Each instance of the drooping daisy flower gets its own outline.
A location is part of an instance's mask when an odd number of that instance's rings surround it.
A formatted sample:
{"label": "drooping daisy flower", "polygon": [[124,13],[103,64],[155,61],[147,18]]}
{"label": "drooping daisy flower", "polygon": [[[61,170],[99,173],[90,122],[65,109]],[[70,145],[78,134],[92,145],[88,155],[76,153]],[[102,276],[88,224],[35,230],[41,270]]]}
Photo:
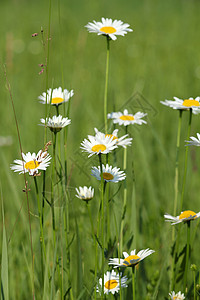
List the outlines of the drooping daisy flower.
{"label": "drooping daisy flower", "polygon": [[89,153],[89,155],[88,157],[92,156],[94,154],[101,154],[99,153],[105,154],[109,153],[112,150],[116,148],[117,148],[116,143],[113,139],[110,139],[107,135],[107,138],[104,134],[104,136],[99,133],[94,136],[88,135],[88,139],[90,140],[84,139],[85,140],[81,143],[81,147],[80,148]]}
{"label": "drooping daisy flower", "polygon": [[[114,182],[116,183],[125,179],[126,178],[126,174],[122,171],[120,171],[120,168],[109,166],[107,163],[105,168],[104,164],[103,166],[102,164],[103,177],[104,181],[109,182]],[[92,167],[92,175],[96,177],[98,179],[96,180],[101,180],[101,176],[100,165],[97,169],[97,167]]]}
{"label": "drooping daisy flower", "polygon": [[185,298],[184,294],[182,294],[180,290],[177,294],[173,291],[170,293],[169,294],[170,298],[171,296],[171,300],[184,300]]}
{"label": "drooping daisy flower", "polygon": [[77,195],[75,196],[82,200],[87,201],[91,200],[94,196],[94,188],[93,188],[90,186],[89,188],[85,186],[84,187],[80,187],[78,188],[80,189],[76,188]]}
{"label": "drooping daisy flower", "polygon": [[[118,293],[120,289],[120,278],[121,274],[117,274],[113,269],[112,272],[107,271],[106,275],[105,273],[104,276],[104,294],[108,294],[110,293],[114,294],[115,292]],[[127,281],[127,277],[125,276],[123,277],[121,277],[121,287],[123,288],[127,287],[126,283]],[[99,286],[97,286],[97,292],[101,293],[102,289],[102,278],[100,278],[99,281]]]}
{"label": "drooping daisy flower", "polygon": [[45,104],[48,103],[46,104],[57,105],[57,106],[65,102],[68,102],[69,100],[74,94],[73,90],[69,91],[66,89],[63,90],[63,92],[61,87],[58,88],[52,90],[51,88],[47,90],[47,94],[46,92],[41,93],[43,94],[38,97],[40,99],[40,103]]}
{"label": "drooping daisy flower", "polygon": [[200,217],[200,212],[198,213],[196,213],[190,210],[186,210],[188,211],[182,211],[180,215],[175,217],[168,214],[165,214],[164,216],[166,220],[166,221],[173,222],[175,222],[170,225],[174,225],[179,223],[184,222],[184,223],[189,221],[194,220]]}
{"label": "drooping daisy flower", "polygon": [[192,145],[196,146],[200,146],[200,135],[198,132],[197,134],[197,138],[191,136],[191,138],[190,136],[191,141],[186,141],[188,144],[185,146],[191,146]]}
{"label": "drooping daisy flower", "polygon": [[138,112],[134,115],[132,114],[128,114],[128,110],[126,108],[123,113],[121,112],[113,112],[109,114],[108,113],[108,118],[114,119],[113,120],[113,122],[114,124],[119,123],[117,124],[127,126],[131,124],[136,124],[140,125],[144,123],[144,124],[148,123],[142,119],[143,117],[147,115],[147,113]]}
{"label": "drooping daisy flower", "polygon": [[200,113],[200,97],[192,98],[187,99],[183,100],[173,96],[174,100],[170,100],[160,101],[163,105],[168,106],[174,109],[183,110],[187,110],[192,109],[193,114],[197,114]]}
{"label": "drooping daisy flower", "polygon": [[114,268],[121,267],[132,267],[139,263],[142,260],[146,257],[150,255],[156,251],[152,250],[151,250],[148,248],[144,250],[139,251],[136,255],[136,250],[131,251],[130,256],[127,252],[123,252],[124,257],[125,257],[124,259],[114,258],[110,258],[108,264],[110,265],[114,265]]}
{"label": "drooping daisy flower", "polygon": [[85,27],[87,28],[90,33],[96,33],[99,35],[104,35],[109,37],[113,40],[115,40],[118,38],[115,36],[119,35],[124,36],[128,32],[132,32],[133,30],[127,27],[131,26],[130,25],[126,23],[124,23],[120,20],[114,20],[106,18],[102,18],[102,22],[99,22],[93,21],[94,23],[89,22]]}
{"label": "drooping daisy flower", "polygon": [[95,128],[96,135],[98,133],[100,133],[101,134],[109,137],[115,141],[117,146],[123,146],[121,147],[126,148],[126,146],[128,146],[132,144],[132,138],[127,138],[128,134],[125,135],[119,138],[118,138],[117,134],[118,136],[118,129],[116,129],[111,133],[113,134],[105,134],[100,132]]}
{"label": "drooping daisy flower", "polygon": [[37,155],[35,153],[31,154],[29,151],[27,154],[22,153],[22,156],[24,161],[20,160],[14,160],[14,163],[17,165],[11,165],[11,169],[15,172],[19,172],[19,174],[29,172],[29,175],[34,176],[38,174],[38,170],[47,170],[45,169],[49,166],[51,157],[46,151],[40,150]]}
{"label": "drooping daisy flower", "polygon": [[52,132],[58,132],[63,128],[71,123],[71,120],[66,117],[67,118],[62,118],[62,116],[61,115],[57,116],[53,116],[52,118],[46,118],[46,123],[44,118],[40,120],[42,124],[40,124],[49,127]]}

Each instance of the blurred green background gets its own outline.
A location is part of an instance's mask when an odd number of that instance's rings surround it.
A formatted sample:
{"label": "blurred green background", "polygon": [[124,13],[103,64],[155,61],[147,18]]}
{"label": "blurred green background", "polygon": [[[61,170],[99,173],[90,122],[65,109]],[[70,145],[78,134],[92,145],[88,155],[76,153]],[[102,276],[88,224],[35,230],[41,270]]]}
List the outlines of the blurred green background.
{"label": "blurred green background", "polygon": [[[101,129],[103,125],[103,103],[105,72],[106,44],[104,37],[89,33],[84,27],[88,22],[106,17],[129,23],[133,31],[111,43],[108,97],[108,112],[121,110],[127,104],[132,113],[142,110],[148,113],[148,125],[129,129],[133,139],[133,147],[129,150],[130,172],[134,161],[134,171],[136,183],[136,192],[138,232],[138,248],[154,248],[158,252],[151,258],[155,267],[151,265],[149,278],[156,270],[160,272],[165,262],[162,254],[171,250],[163,245],[171,233],[165,233],[170,224],[164,224],[163,216],[165,212],[172,213],[174,192],[173,187],[175,160],[175,150],[178,116],[178,112],[161,105],[160,101],[176,96],[183,99],[200,96],[200,43],[199,39],[200,25],[199,19],[200,11],[200,0],[175,0],[161,1],[157,0],[113,1],[52,1],[50,24],[49,87],[63,86],[69,89],[74,89],[75,94],[71,102],[70,118],[73,120],[69,130],[68,142],[69,168],[73,167],[70,188],[73,199],[75,187],[89,184],[86,172],[90,175],[90,167],[97,159],[85,164],[86,156],[80,155],[80,142],[90,134],[94,134],[94,127]],[[13,143],[9,145],[2,144],[0,148],[1,170],[1,195],[5,209],[7,235],[11,234],[22,200],[23,176],[10,172],[10,164],[17,158],[21,158],[14,117],[4,75],[3,64],[5,64],[18,120],[23,151],[38,152],[44,145],[44,132],[38,124],[45,113],[45,108],[37,99],[40,94],[46,90],[46,77],[45,72],[39,75],[41,68],[37,65],[46,63],[49,16],[49,1],[0,0],[0,78],[1,82],[0,95],[1,137],[11,137]],[[199,172],[200,156],[198,148],[192,147],[189,152],[190,156],[185,201],[184,209],[199,211]],[[24,231],[27,216],[25,206],[15,227],[10,246],[10,265],[21,265],[18,257],[21,252],[21,241],[28,237],[28,228]],[[187,131],[188,113],[184,113],[180,149],[181,183],[184,158],[185,142]],[[27,292],[21,282],[25,279],[21,273],[19,282],[15,282],[13,290],[14,299],[27,299]],[[165,278],[161,278],[159,292],[161,297],[168,294]],[[192,130],[193,137],[199,130],[199,115],[193,117]],[[71,201],[75,208],[75,212],[81,216],[78,199]],[[198,255],[194,253],[195,262],[198,266],[200,262]],[[41,26],[44,31],[44,48],[41,36]],[[34,32],[40,33],[37,37],[31,37]],[[128,179],[130,188],[132,180],[131,175]],[[131,198],[131,187],[127,194]],[[91,184],[96,181],[92,177]],[[124,133],[122,127],[119,132]],[[11,279],[16,277],[12,274]]]}

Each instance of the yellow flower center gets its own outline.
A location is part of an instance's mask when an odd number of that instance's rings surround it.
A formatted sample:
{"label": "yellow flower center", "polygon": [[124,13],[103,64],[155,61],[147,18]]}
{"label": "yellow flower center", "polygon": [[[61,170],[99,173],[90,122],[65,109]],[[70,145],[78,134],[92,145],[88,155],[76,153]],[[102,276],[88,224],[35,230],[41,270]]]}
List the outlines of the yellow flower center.
{"label": "yellow flower center", "polygon": [[105,26],[101,28],[100,31],[106,33],[107,34],[111,34],[116,32],[117,30],[113,27],[109,26]]}
{"label": "yellow flower center", "polygon": [[187,99],[183,101],[182,105],[188,107],[195,106],[199,106],[200,105],[199,101],[190,99]]}
{"label": "yellow flower center", "polygon": [[120,119],[124,121],[130,121],[134,120],[134,117],[129,115],[124,115],[120,116]]}
{"label": "yellow flower center", "polygon": [[104,172],[103,175],[103,179],[106,180],[111,180],[115,177],[110,173]]}
{"label": "yellow flower center", "polygon": [[25,168],[30,170],[31,169],[36,169],[39,165],[40,163],[37,161],[33,161],[35,160],[31,161],[30,161],[25,164]]}
{"label": "yellow flower center", "polygon": [[104,136],[108,137],[107,136],[110,138],[113,138],[113,140],[117,140],[119,139],[115,136],[111,134],[107,134]]}
{"label": "yellow flower center", "polygon": [[[138,255],[132,255],[128,256],[125,260],[124,258],[123,264],[124,266],[128,266],[133,265],[139,262],[140,258]],[[131,261],[134,260],[136,261]]]}
{"label": "yellow flower center", "polygon": [[98,145],[94,145],[91,149],[93,152],[97,152],[97,154],[100,150],[102,152],[106,150],[106,146],[102,144],[96,144]]}
{"label": "yellow flower center", "polygon": [[53,99],[52,97],[51,104],[59,104],[63,102],[65,100],[62,98],[58,97],[54,97]]}
{"label": "yellow flower center", "polygon": [[195,220],[196,216],[195,218],[196,214],[196,213],[192,211],[188,210],[183,212],[179,215],[179,219],[189,218],[190,217],[194,217]]}
{"label": "yellow flower center", "polygon": [[105,288],[107,288],[109,290],[114,289],[118,284],[119,283],[115,280],[108,280],[105,284]]}

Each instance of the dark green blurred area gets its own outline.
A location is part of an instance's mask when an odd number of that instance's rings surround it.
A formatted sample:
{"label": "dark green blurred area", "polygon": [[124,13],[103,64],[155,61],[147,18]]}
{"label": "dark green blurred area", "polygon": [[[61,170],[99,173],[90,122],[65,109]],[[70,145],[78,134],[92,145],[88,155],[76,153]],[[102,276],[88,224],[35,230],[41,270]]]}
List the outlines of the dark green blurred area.
{"label": "dark green blurred area", "polygon": [[[163,240],[158,237],[154,241],[156,222],[161,222],[163,227],[163,213],[167,212],[172,213],[174,192],[173,190],[178,112],[161,105],[159,101],[175,97],[185,98],[200,96],[200,1],[184,0],[155,1],[151,0],[141,1],[59,1],[52,1],[51,12],[49,74],[48,87],[63,86],[68,89],[74,89],[75,94],[71,101],[70,117],[73,123],[69,128],[68,144],[69,152],[69,171],[75,161],[70,184],[72,196],[74,196],[74,187],[88,185],[88,177],[80,169],[90,173],[89,167],[82,164],[82,158],[77,154],[80,150],[80,142],[89,134],[94,134],[94,127],[101,129],[103,125],[103,102],[105,73],[106,43],[104,37],[89,33],[84,27],[88,22],[106,17],[129,23],[133,31],[111,43],[108,97],[108,112],[121,109],[128,100],[134,95],[139,95],[139,103],[127,102],[135,114],[143,105],[148,111],[148,125],[129,129],[133,139],[133,149],[129,151],[130,171],[133,160],[136,180],[136,191],[139,217],[141,222],[139,244],[141,248],[159,248]],[[40,94],[46,90],[46,77],[45,72],[39,75],[41,69],[37,64],[45,64],[47,51],[47,38],[49,17],[49,1],[6,1],[0,0],[0,62],[6,66],[7,77],[10,84],[20,130],[23,152],[37,152],[44,145],[44,130],[38,125],[45,114],[45,108],[37,99]],[[10,233],[16,219],[16,214],[19,209],[22,197],[23,177],[11,172],[9,168],[14,159],[21,158],[13,112],[2,66],[1,65],[0,76],[1,83],[0,96],[1,136],[11,136],[13,145],[0,147],[0,157],[2,162],[0,170],[2,192],[8,224],[8,233]],[[192,147],[190,151],[188,178],[185,196],[189,204],[183,208],[200,212],[199,197],[199,174],[200,154],[198,148]],[[188,115],[186,111],[183,115],[183,126],[180,153],[180,164],[183,166]],[[192,132],[193,137],[200,130],[200,116],[193,117]],[[158,270],[163,263],[162,252],[152,259]],[[44,31],[44,39],[46,46],[42,47],[41,26]],[[32,33],[39,33],[38,37],[32,37]],[[163,286],[163,291],[167,292],[167,288]],[[60,22],[59,19],[59,2],[60,4]],[[131,187],[131,179],[127,179]],[[131,188],[128,193],[131,198]],[[124,134],[123,128],[119,131]]]}

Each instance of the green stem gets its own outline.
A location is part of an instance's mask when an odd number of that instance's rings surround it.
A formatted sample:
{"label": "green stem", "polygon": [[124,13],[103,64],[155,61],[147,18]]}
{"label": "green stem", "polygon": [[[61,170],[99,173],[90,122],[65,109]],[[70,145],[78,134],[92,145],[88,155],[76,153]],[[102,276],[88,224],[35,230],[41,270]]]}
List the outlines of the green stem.
{"label": "green stem", "polygon": [[43,257],[43,253],[46,261],[46,253],[44,240],[43,229],[42,220],[41,209],[39,196],[39,192],[37,182],[36,176],[34,176],[34,180],[36,192],[37,201],[38,207],[38,211],[40,226],[40,241],[41,257],[41,262],[42,278],[42,282],[44,282],[44,274]]}
{"label": "green stem", "polygon": [[56,133],[54,133],[53,146],[53,155],[52,170],[52,174],[51,191],[51,202],[52,218],[53,233],[54,243],[55,241],[55,219],[54,202],[54,179],[55,163],[55,158],[56,142]]}
{"label": "green stem", "polygon": [[[182,118],[182,114],[183,110],[179,110],[179,117],[178,128],[177,137],[176,150],[176,154],[175,171],[174,188],[175,193],[174,198],[174,206],[173,215],[176,216],[177,212],[178,193],[178,189],[179,173],[179,157],[180,139],[181,130]],[[175,227],[173,227],[172,230],[172,242],[174,241],[175,235]]]}
{"label": "green stem", "polygon": [[188,221],[187,224],[187,241],[186,256],[185,272],[184,275],[184,286],[183,291],[186,292],[187,278],[188,265],[189,261],[189,257],[190,243],[190,221]]}
{"label": "green stem", "polygon": [[[108,246],[111,235],[110,230],[110,213],[109,198],[109,184],[106,184],[106,180],[105,182],[106,196],[106,206],[107,222],[106,227],[107,231],[106,229],[107,233],[107,248]],[[107,190],[106,188],[107,185]]]}
{"label": "green stem", "polygon": [[[181,202],[180,211],[182,211],[183,203],[185,189],[186,177],[187,173],[187,169],[188,153],[188,148],[190,147],[185,147],[185,161],[184,172],[183,183],[182,187]],[[187,136],[187,140],[189,140],[191,128],[192,118],[192,109],[190,109],[189,117],[188,130]]]}
{"label": "green stem", "polygon": [[[120,251],[122,254],[123,246],[123,230],[125,218],[126,211],[127,199],[127,186],[126,177],[124,181],[124,185],[123,202],[123,207],[122,216],[120,232]],[[124,148],[124,152],[123,167],[124,172],[126,173],[127,165],[127,148],[128,147]],[[126,135],[128,130],[127,127],[126,125],[126,127]]]}
{"label": "green stem", "polygon": [[107,38],[107,52],[106,65],[105,84],[104,101],[104,115],[105,129],[105,133],[107,133],[107,102],[108,86],[108,80],[109,64],[109,54],[110,46],[109,44],[110,40],[109,36],[105,37]]}
{"label": "green stem", "polygon": [[58,117],[59,115],[59,107],[60,106],[56,105],[56,113]]}
{"label": "green stem", "polygon": [[135,297],[135,266],[133,266],[132,269],[132,286],[133,300],[137,299]]}
{"label": "green stem", "polygon": [[194,300],[196,300],[196,273],[197,272],[193,271],[193,275],[194,287]]}
{"label": "green stem", "polygon": [[98,156],[99,156],[99,160],[101,175],[101,226],[102,244],[102,290],[101,297],[103,300],[104,296],[104,188],[103,171],[101,156],[101,152]]}

